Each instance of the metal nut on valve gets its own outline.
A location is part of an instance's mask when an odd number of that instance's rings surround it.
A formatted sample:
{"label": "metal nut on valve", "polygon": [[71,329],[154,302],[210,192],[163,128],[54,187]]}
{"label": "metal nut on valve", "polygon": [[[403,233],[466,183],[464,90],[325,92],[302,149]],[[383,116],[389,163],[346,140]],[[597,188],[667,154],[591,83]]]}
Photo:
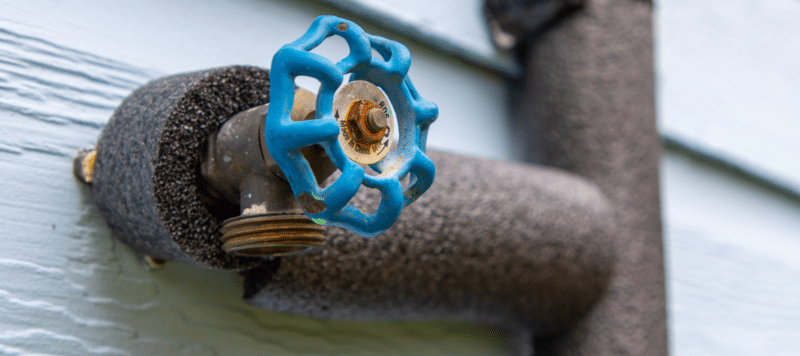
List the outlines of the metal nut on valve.
{"label": "metal nut on valve", "polygon": [[379,107],[377,103],[367,100],[357,100],[352,102],[345,116],[344,122],[347,134],[351,137],[357,147],[356,150],[370,151],[374,145],[379,144],[386,132],[386,120],[385,115]]}
{"label": "metal nut on valve", "polygon": [[365,81],[353,81],[343,86],[335,95],[333,104],[334,116],[339,120],[341,132],[338,139],[343,150],[348,157],[359,164],[373,164],[383,159],[390,150],[394,131],[394,110],[391,103],[386,95],[380,88],[373,84]]}
{"label": "metal nut on valve", "polygon": [[374,108],[369,110],[367,118],[368,123],[371,131],[374,132],[378,132],[384,130],[387,126],[387,121],[386,115],[383,110],[378,108]]}

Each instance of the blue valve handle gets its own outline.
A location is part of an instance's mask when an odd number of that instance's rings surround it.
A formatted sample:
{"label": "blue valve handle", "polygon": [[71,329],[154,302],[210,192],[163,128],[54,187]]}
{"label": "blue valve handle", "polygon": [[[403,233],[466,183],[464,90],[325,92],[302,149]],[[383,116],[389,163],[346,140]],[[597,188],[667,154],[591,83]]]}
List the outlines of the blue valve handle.
{"label": "blue valve handle", "polygon": [[[270,104],[265,124],[265,139],[268,150],[287,178],[295,195],[309,216],[318,224],[342,227],[367,237],[376,236],[393,225],[403,208],[412,203],[430,187],[435,177],[435,164],[424,154],[429,125],[437,118],[438,108],[434,103],[421,99],[407,75],[410,64],[410,52],[400,43],[366,33],[355,23],[332,16],[319,16],[304,35],[295,41],[284,46],[274,55],[271,70]],[[345,73],[351,73],[350,81],[365,80],[381,88],[393,104],[398,122],[400,140],[396,150],[388,153],[382,160],[369,166],[379,174],[375,176],[366,175],[362,167],[348,158],[337,140],[340,130],[339,124],[332,114],[334,94],[341,84]],[[292,121],[290,117],[294,99],[294,79],[300,75],[317,78],[321,83],[316,104],[316,120]],[[323,189],[317,184],[309,164],[300,152],[302,147],[320,143],[342,174],[334,183]],[[347,41],[350,51],[348,56],[334,64],[326,58],[310,51],[332,35],[339,35]],[[380,205],[375,212],[368,214],[348,203],[362,185],[381,191]],[[409,186],[403,189],[399,180],[410,174]],[[372,49],[381,55],[373,57]]]}

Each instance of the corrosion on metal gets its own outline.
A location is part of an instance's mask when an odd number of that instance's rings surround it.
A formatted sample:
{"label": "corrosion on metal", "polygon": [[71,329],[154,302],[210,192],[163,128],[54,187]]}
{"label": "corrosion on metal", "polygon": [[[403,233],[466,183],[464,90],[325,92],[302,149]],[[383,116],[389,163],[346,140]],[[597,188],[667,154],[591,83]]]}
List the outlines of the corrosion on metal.
{"label": "corrosion on metal", "polygon": [[305,214],[263,214],[259,215],[244,215],[226,220],[220,230],[222,234],[221,241],[223,242],[222,249],[229,253],[244,256],[281,256],[297,254],[311,251],[320,247],[325,241],[326,229],[310,220]]}
{"label": "corrosion on metal", "polygon": [[94,167],[97,151],[93,148],[89,149],[80,150],[73,162],[73,172],[76,178],[77,178],[82,182],[86,184],[91,184],[93,180]]}
{"label": "corrosion on metal", "polygon": [[[206,203],[214,205],[216,200],[224,200],[239,205],[241,215],[224,221],[221,229],[222,249],[228,253],[245,256],[271,256],[292,254],[307,251],[325,241],[325,228],[308,218],[303,211],[313,214],[326,210],[325,204],[311,197],[296,199],[289,183],[266,147],[264,140],[264,126],[269,103],[237,113],[215,133],[210,136],[199,170],[203,178],[201,185],[209,196]],[[301,149],[314,176],[321,182],[337,169],[323,148],[315,144]],[[296,89],[291,117],[293,121],[313,120],[316,115],[315,107],[316,95],[304,89]]]}
{"label": "corrosion on metal", "polygon": [[344,85],[335,95],[333,104],[334,114],[340,125],[339,143],[348,158],[360,164],[373,164],[383,159],[390,150],[394,128],[394,110],[386,94],[378,87],[372,83],[360,80],[356,80]]}
{"label": "corrosion on metal", "polygon": [[[368,153],[372,151],[375,145],[380,144],[387,130],[386,123],[386,116],[377,103],[367,100],[356,100],[351,103],[345,116],[346,132],[356,145],[355,150],[362,153]],[[382,124],[382,127],[375,129],[372,127],[377,127]],[[382,119],[376,116],[381,115]]]}
{"label": "corrosion on metal", "polygon": [[311,214],[317,214],[323,212],[327,207],[325,203],[319,200],[313,198],[310,194],[306,193],[302,193],[296,197],[298,201],[306,213]]}
{"label": "corrosion on metal", "polygon": [[337,29],[342,32],[344,32],[348,30],[349,28],[348,24],[344,22],[342,22],[337,25]]}
{"label": "corrosion on metal", "polygon": [[377,108],[373,108],[368,111],[367,116],[367,123],[368,121],[370,131],[374,133],[383,132],[387,127],[387,123],[386,114],[381,109]]}

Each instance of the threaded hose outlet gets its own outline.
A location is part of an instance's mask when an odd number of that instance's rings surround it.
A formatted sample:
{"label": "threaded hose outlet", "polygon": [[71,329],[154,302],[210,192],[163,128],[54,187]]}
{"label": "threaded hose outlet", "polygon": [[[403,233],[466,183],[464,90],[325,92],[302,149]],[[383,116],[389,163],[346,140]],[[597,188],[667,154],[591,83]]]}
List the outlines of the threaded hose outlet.
{"label": "threaded hose outlet", "polygon": [[223,234],[221,238],[223,244],[222,249],[229,253],[244,256],[282,256],[298,254],[312,251],[319,248],[326,240],[324,227],[313,222],[304,214],[260,214],[256,215],[242,215],[225,220],[220,230]]}

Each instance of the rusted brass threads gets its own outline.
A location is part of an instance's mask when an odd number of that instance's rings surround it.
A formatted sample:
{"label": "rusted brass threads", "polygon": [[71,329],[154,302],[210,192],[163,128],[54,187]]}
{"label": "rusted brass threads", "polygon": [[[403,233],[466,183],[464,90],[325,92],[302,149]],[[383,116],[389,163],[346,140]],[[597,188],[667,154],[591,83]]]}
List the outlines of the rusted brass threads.
{"label": "rusted brass threads", "polygon": [[220,230],[222,234],[223,250],[232,254],[254,257],[281,256],[301,253],[310,251],[322,245],[326,240],[324,227],[313,222],[304,214],[261,214],[259,215],[243,215],[233,218],[224,221]]}

